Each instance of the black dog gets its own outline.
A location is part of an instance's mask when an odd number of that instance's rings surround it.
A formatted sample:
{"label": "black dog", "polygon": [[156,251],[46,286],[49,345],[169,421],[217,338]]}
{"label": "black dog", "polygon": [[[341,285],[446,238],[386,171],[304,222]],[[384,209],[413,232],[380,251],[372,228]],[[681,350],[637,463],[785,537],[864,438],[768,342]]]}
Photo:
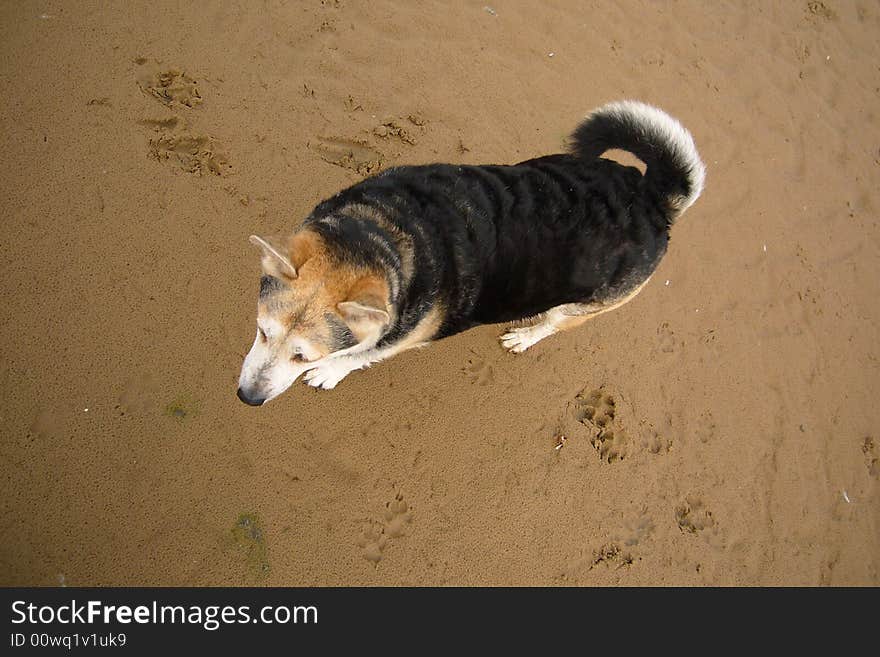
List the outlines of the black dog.
{"label": "black dog", "polygon": [[[257,405],[285,391],[301,373],[312,386],[332,388],[350,372],[409,349],[481,324],[529,319],[528,325],[502,335],[503,346],[520,353],[545,337],[627,302],[645,285],[667,249],[670,225],[700,196],[706,173],[691,136],[677,121],[655,107],[626,100],[597,109],[574,131],[572,152],[533,159],[511,166],[460,166],[441,164],[393,168],[369,178],[322,202],[291,236],[272,241],[251,236],[263,250],[264,277],[258,310],[258,335],[241,371],[239,397]],[[599,157],[610,148],[629,150],[646,164],[646,172]]]}

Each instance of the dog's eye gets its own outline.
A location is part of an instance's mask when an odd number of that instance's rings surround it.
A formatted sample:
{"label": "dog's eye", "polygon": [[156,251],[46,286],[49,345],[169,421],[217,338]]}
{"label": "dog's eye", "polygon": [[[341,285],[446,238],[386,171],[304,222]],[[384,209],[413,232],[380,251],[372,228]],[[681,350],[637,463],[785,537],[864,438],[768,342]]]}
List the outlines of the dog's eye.
{"label": "dog's eye", "polygon": [[258,327],[258,331],[261,342],[265,343],[267,341],[267,337],[265,333],[262,328]]}
{"label": "dog's eye", "polygon": [[300,353],[294,353],[291,358],[291,361],[295,363],[302,363],[306,362],[306,358]]}

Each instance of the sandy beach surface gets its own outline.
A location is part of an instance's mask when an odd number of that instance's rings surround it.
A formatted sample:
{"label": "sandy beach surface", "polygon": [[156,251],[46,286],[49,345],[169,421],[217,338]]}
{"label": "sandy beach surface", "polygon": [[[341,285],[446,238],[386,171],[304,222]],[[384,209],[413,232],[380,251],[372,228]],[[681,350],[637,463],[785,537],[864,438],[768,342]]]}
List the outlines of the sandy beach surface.
{"label": "sandy beach surface", "polygon": [[[877,585],[880,581],[880,64],[880,5],[875,1],[775,2],[518,2],[314,1],[268,2],[5,2],[0,5],[0,88],[2,92],[2,393],[0,459],[0,585]],[[674,228],[668,254],[651,281],[633,302],[515,357],[497,343],[504,326],[481,327],[351,375],[331,392],[299,384],[264,408],[247,407],[234,397],[241,362],[253,339],[260,260],[247,235],[288,232],[322,199],[380,169],[413,162],[508,163],[560,151],[578,120],[591,108],[622,97],[644,100],[668,110],[691,130],[708,169],[706,192]]]}

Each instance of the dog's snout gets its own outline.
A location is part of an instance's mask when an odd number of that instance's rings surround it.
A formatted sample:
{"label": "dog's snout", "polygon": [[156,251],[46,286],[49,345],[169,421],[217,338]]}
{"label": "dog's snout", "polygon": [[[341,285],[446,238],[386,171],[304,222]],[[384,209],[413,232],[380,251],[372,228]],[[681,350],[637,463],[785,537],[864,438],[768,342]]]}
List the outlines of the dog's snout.
{"label": "dog's snout", "polygon": [[237,391],[237,395],[240,400],[245,403],[252,406],[259,406],[264,403],[266,398],[256,395],[252,395],[245,391],[243,388],[239,387]]}

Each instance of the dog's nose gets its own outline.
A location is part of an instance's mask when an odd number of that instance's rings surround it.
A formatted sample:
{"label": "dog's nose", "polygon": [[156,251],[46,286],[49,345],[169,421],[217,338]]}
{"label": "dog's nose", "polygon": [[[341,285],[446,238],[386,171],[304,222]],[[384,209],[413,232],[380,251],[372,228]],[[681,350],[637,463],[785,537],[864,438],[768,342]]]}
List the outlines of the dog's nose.
{"label": "dog's nose", "polygon": [[264,397],[251,396],[241,388],[238,388],[237,393],[238,398],[243,402],[249,405],[254,406],[259,406],[263,404],[266,398]]}

